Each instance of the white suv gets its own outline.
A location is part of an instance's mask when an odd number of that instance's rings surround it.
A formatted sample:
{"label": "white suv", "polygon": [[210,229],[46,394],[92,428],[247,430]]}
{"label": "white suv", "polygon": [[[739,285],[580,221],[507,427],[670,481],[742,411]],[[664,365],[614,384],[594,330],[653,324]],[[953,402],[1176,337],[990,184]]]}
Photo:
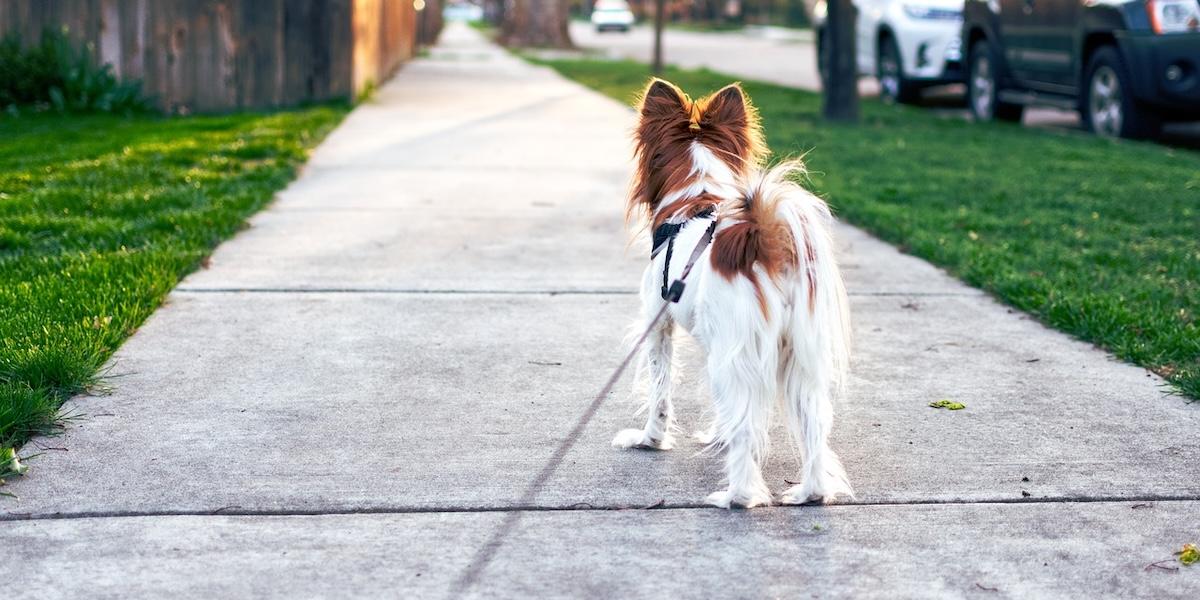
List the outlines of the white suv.
{"label": "white suv", "polygon": [[597,32],[603,32],[607,30],[628,31],[635,21],[634,16],[625,0],[598,0],[595,5],[591,14],[591,21]]}
{"label": "white suv", "polygon": [[[886,101],[907,103],[917,101],[921,87],[963,81],[961,39],[963,0],[852,0],[858,11],[856,26],[857,67],[860,74],[876,76],[879,80],[881,97]],[[820,0],[814,8],[814,19],[817,30],[817,50],[820,74],[825,78],[830,50],[827,43],[825,30],[827,11],[826,0]]]}

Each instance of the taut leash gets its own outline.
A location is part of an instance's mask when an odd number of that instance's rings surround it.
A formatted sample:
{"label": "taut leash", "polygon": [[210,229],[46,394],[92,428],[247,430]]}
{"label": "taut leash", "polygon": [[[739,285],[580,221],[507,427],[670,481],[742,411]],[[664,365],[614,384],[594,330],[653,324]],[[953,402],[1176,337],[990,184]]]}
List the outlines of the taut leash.
{"label": "taut leash", "polygon": [[[651,332],[656,327],[667,311],[671,303],[677,303],[681,299],[685,286],[684,281],[705,249],[712,241],[718,222],[714,219],[708,227],[695,247],[679,278],[672,283],[669,288],[665,288],[663,305],[630,350],[627,355],[608,380],[593,402],[593,406],[598,405],[601,400],[608,395]],[[670,255],[666,259],[664,274],[669,267]]]}

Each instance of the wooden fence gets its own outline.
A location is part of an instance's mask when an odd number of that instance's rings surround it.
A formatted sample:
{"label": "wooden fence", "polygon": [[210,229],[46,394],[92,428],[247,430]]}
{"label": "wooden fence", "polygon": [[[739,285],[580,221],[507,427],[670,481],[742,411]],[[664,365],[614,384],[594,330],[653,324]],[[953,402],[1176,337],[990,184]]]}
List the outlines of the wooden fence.
{"label": "wooden fence", "polygon": [[282,106],[353,96],[371,84],[381,83],[416,52],[416,15],[412,0],[0,0],[0,34],[17,33],[28,43],[37,41],[45,28],[65,29],[72,39],[90,46],[99,61],[109,64],[120,78],[142,80],[144,92],[167,112],[205,112]]}

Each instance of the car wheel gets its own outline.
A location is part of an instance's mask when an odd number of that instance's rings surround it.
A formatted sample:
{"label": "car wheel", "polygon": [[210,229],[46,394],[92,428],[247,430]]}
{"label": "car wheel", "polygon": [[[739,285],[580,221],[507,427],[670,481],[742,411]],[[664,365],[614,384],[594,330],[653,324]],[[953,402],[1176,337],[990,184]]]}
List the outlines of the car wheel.
{"label": "car wheel", "polygon": [[1013,122],[1020,122],[1023,111],[1023,105],[1001,102],[998,97],[999,87],[998,83],[997,62],[994,57],[990,45],[983,39],[972,45],[970,55],[967,81],[968,87],[968,102],[971,113],[977,121],[988,121],[997,120]]}
{"label": "car wheel", "polygon": [[877,75],[880,85],[880,96],[887,103],[915,103],[919,98],[919,89],[914,83],[906,78],[903,71],[900,52],[894,38],[889,36],[880,40],[877,62]]}
{"label": "car wheel", "polygon": [[1088,63],[1082,106],[1083,119],[1088,128],[1098,135],[1109,137],[1140,138],[1152,137],[1158,133],[1161,123],[1139,107],[1133,97],[1128,74],[1118,52],[1112,47],[1102,47],[1095,52]]}

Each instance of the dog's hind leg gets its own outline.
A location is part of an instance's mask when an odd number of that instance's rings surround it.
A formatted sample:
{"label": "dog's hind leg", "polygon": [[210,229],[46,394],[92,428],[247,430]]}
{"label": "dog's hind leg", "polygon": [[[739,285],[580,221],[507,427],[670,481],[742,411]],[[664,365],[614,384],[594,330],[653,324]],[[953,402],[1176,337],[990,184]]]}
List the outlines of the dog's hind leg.
{"label": "dog's hind leg", "polygon": [[667,450],[673,446],[673,437],[671,431],[673,425],[672,386],[672,362],[673,348],[671,332],[673,325],[671,319],[664,319],[648,335],[641,357],[641,370],[649,380],[649,397],[645,408],[647,412],[647,421],[644,429],[627,429],[619,431],[612,441],[613,447]]}
{"label": "dog's hind leg", "polygon": [[811,356],[808,361],[803,361],[804,347],[789,349],[781,358],[781,383],[788,429],[803,453],[802,483],[788,489],[780,498],[782,504],[802,504],[828,502],[841,495],[853,497],[853,492],[840,460],[828,443],[833,420],[833,409],[827,361],[818,356]]}
{"label": "dog's hind leg", "polygon": [[755,342],[727,336],[722,343],[710,344],[708,366],[712,387],[716,439],[715,443],[724,450],[728,489],[710,494],[705,502],[724,508],[736,506],[748,508],[771,503],[771,495],[762,476],[760,465],[765,460],[768,443],[768,427],[771,407],[774,400],[773,378],[764,377],[761,362],[764,357],[753,347]]}

